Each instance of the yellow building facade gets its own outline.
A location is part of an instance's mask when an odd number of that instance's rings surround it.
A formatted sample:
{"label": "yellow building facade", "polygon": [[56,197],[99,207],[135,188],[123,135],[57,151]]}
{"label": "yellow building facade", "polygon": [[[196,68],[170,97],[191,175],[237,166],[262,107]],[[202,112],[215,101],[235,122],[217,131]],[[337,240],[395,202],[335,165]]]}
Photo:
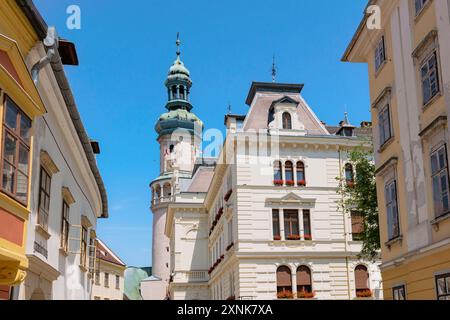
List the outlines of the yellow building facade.
{"label": "yellow building facade", "polygon": [[448,115],[450,108],[450,0],[370,0],[368,9],[343,57],[343,61],[368,63],[372,120],[374,125],[374,139],[381,245],[383,286],[385,299],[433,299],[450,300],[450,204],[448,163],[449,149]]}
{"label": "yellow building facade", "polygon": [[10,286],[19,284],[25,279],[28,262],[25,254],[26,232],[30,211],[30,178],[32,173],[31,160],[33,145],[33,119],[37,116],[45,113],[45,108],[31,77],[25,61],[26,55],[34,46],[38,40],[36,33],[14,0],[2,0],[0,4],[0,121],[2,128],[0,132],[1,149],[0,154],[1,161],[0,170],[1,179],[0,188],[0,299],[7,299]]}

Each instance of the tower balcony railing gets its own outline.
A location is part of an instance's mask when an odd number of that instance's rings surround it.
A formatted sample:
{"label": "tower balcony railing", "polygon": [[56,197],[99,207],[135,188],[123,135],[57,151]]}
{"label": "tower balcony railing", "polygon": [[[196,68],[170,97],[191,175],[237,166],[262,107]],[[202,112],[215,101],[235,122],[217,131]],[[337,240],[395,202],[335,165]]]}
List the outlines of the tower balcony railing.
{"label": "tower balcony railing", "polygon": [[166,203],[174,201],[174,197],[171,195],[169,196],[165,196],[157,198],[152,200],[152,205],[157,205],[161,203]]}
{"label": "tower balcony railing", "polygon": [[204,270],[193,270],[189,271],[176,271],[175,273],[174,280],[175,282],[190,283],[209,282],[209,278],[208,271]]}

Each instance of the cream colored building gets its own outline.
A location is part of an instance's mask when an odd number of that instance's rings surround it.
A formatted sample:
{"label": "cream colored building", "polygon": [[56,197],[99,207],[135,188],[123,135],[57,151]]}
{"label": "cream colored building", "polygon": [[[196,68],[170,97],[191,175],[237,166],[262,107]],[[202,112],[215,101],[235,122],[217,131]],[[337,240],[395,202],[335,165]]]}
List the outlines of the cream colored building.
{"label": "cream colored building", "polygon": [[96,245],[96,262],[94,276],[94,284],[92,292],[92,300],[124,300],[124,274],[126,267],[125,263],[109,248],[107,246],[104,242],[97,238]]}
{"label": "cream colored building", "polygon": [[[381,299],[383,295],[378,264],[358,259],[362,244],[357,238],[362,223],[356,215],[345,214],[338,209],[338,177],[353,176],[353,169],[345,170],[348,165],[347,152],[357,147],[371,148],[370,127],[356,128],[345,120],[337,127],[324,126],[300,94],[303,88],[301,84],[253,83],[247,101],[249,112],[243,116],[226,115],[227,135],[220,156],[214,159],[199,156],[197,139],[203,125],[191,111],[189,96],[191,85],[190,73],[180,60],[179,56],[170,70],[166,84],[169,92],[168,113],[161,115],[156,126],[161,146],[161,175],[152,184],[152,210],[155,215],[153,234],[153,276],[141,282],[142,297],[154,299],[165,298],[179,300],[271,299],[282,298],[350,299],[359,298]],[[158,296],[151,288],[159,288]]]}
{"label": "cream colored building", "polygon": [[375,160],[377,168],[377,183],[379,204],[382,263],[381,267],[386,299],[450,299],[450,203],[448,171],[449,134],[448,129],[448,115],[450,108],[450,0],[373,0],[368,3],[380,9],[381,28],[368,28],[374,16],[370,14],[365,15],[343,57],[343,61],[367,63],[369,72],[371,106],[374,129]]}
{"label": "cream colored building", "polygon": [[76,52],[72,43],[60,39],[54,29],[48,27],[31,1],[15,1],[24,15],[40,38],[26,56],[25,61],[41,96],[47,112],[43,115],[36,118],[33,124],[33,131],[35,135],[31,152],[31,165],[35,168],[29,178],[31,182],[30,195],[30,207],[31,211],[28,224],[25,251],[29,264],[25,280],[19,285],[13,288],[13,298],[21,300],[87,300],[91,299],[97,220],[108,216],[106,192],[98,170],[95,157],[98,152],[98,145],[89,139],[81,121],[74,98],[64,71],[64,64],[78,65]]}

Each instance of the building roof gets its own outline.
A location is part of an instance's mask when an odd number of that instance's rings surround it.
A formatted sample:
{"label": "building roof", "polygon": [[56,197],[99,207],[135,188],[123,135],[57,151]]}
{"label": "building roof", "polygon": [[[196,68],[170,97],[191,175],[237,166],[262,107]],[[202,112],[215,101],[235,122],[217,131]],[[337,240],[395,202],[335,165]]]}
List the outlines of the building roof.
{"label": "building roof", "polygon": [[214,173],[214,167],[212,166],[200,166],[195,173],[192,179],[192,181],[189,187],[188,188],[187,192],[198,193],[204,193],[208,192]]}
{"label": "building roof", "polygon": [[303,84],[291,84],[279,83],[257,82],[253,82],[250,89],[248,96],[246,100],[246,104],[250,106],[255,96],[256,92],[260,91],[267,92],[290,93],[300,94],[304,86]]}
{"label": "building roof", "polygon": [[[57,50],[54,61],[51,62],[51,66],[57,82],[59,86],[69,114],[83,149],[90,168],[98,187],[102,203],[101,218],[108,218],[108,204],[105,186],[99,171],[94,153],[90,141],[80,117],[69,83],[65,74],[60,54]],[[19,6],[35,30],[41,40],[46,39],[48,26],[35,6],[32,0],[16,0],[17,5]]]}
{"label": "building roof", "polygon": [[[354,130],[354,133],[356,137],[368,137],[368,138],[372,137],[372,128],[369,127],[361,128],[356,127]],[[339,126],[326,126],[326,128],[330,134],[334,135],[338,133],[338,131],[342,128]]]}
{"label": "building roof", "polygon": [[101,260],[114,264],[121,266],[126,266],[126,265],[109,247],[101,240],[97,238],[96,245],[96,257]]}

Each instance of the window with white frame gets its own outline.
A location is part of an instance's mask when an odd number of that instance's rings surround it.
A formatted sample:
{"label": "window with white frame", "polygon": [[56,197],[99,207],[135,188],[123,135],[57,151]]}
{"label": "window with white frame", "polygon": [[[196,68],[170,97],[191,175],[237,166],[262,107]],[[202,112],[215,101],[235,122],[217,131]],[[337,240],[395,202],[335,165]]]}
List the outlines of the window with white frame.
{"label": "window with white frame", "polygon": [[400,286],[393,287],[393,300],[406,300],[406,289],[404,285],[400,285]]}
{"label": "window with white frame", "polygon": [[389,141],[392,136],[391,125],[390,109],[390,105],[388,104],[383,108],[382,108],[378,115],[378,124],[380,140],[380,146],[382,146],[388,141]]}
{"label": "window with white frame", "polygon": [[436,276],[436,280],[437,298],[439,300],[450,300],[450,273],[442,275]]}
{"label": "window with white frame", "polygon": [[437,53],[435,50],[429,57],[424,60],[421,66],[420,72],[422,87],[422,96],[424,105],[428,104],[440,91]]}
{"label": "window with white frame", "polygon": [[434,206],[435,214],[436,218],[440,217],[450,212],[449,182],[448,173],[447,155],[446,144],[440,147],[431,154],[431,168],[432,174],[433,194]]}
{"label": "window with white frame", "polygon": [[395,180],[394,180],[386,184],[385,189],[386,212],[387,216],[388,232],[388,236],[389,240],[397,239],[400,235],[399,216],[398,212],[397,191],[397,184]]}
{"label": "window with white frame", "polygon": [[385,38],[383,35],[380,40],[375,49],[375,70],[377,73],[386,60],[385,43]]}

